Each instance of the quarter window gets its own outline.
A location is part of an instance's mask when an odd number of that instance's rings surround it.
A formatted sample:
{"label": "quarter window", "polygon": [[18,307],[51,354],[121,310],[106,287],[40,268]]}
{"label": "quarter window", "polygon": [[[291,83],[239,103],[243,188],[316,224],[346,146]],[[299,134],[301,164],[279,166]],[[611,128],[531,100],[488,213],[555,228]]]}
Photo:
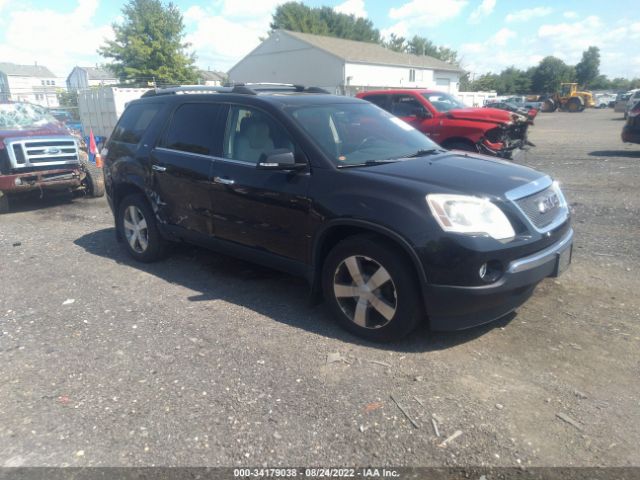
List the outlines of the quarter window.
{"label": "quarter window", "polygon": [[213,155],[217,153],[215,148],[216,124],[221,107],[217,104],[205,103],[182,104],[175,112],[170,124],[160,144],[161,147],[186,152],[205,155]]}
{"label": "quarter window", "polygon": [[147,127],[148,127],[160,108],[161,105],[148,103],[130,105],[126,108],[111,137],[111,140],[135,145],[139,143]]}
{"label": "quarter window", "polygon": [[294,144],[290,136],[281,124],[265,113],[258,110],[246,107],[232,106],[229,111],[223,149],[223,157],[254,164],[264,159],[275,150],[282,149],[294,151]]}

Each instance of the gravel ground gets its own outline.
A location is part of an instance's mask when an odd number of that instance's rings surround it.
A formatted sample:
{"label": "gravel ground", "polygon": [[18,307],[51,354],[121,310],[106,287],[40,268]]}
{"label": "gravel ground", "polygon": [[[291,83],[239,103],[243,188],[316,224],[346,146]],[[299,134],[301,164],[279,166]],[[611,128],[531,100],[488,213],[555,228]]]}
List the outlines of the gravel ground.
{"label": "gravel ground", "polygon": [[[573,208],[576,237],[573,266],[561,278],[542,281],[530,301],[506,319],[462,333],[432,334],[423,328],[403,342],[381,346],[364,342],[338,329],[323,306],[309,306],[304,281],[193,247],[179,247],[168,260],[150,265],[135,264],[114,240],[113,222],[105,200],[59,197],[18,202],[14,212],[0,217],[0,419],[0,466],[264,465],[549,466],[640,466],[640,255],[640,146],[620,143],[621,117],[609,110],[540,115],[530,137],[538,146],[517,161],[544,170],[560,180]],[[443,445],[443,440],[459,431],[460,435]],[[409,414],[414,426],[395,401]]]}

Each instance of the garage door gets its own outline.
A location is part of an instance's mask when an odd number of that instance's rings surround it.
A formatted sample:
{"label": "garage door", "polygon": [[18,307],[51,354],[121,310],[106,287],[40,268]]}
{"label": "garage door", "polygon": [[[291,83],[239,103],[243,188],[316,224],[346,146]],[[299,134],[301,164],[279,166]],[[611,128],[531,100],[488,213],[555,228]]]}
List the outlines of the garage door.
{"label": "garage door", "polygon": [[446,78],[436,78],[436,89],[440,91],[443,91],[449,93],[450,91],[450,79]]}

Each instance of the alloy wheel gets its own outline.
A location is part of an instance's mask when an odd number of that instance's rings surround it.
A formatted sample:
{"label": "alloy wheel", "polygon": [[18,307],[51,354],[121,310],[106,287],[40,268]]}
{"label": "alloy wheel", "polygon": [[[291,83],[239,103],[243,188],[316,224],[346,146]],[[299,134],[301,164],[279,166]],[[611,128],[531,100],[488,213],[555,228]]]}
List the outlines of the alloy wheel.
{"label": "alloy wheel", "polygon": [[345,258],[337,267],[334,275],[333,284],[334,294],[338,304],[343,312],[352,322],[361,327],[369,329],[375,329],[383,327],[392,320],[398,307],[396,287],[388,271],[379,263],[375,260],[365,256],[355,255]]}
{"label": "alloy wheel", "polygon": [[147,223],[142,211],[137,207],[133,205],[129,205],[124,212],[124,220],[123,224],[125,236],[130,247],[137,253],[143,253],[148,249],[149,241]]}

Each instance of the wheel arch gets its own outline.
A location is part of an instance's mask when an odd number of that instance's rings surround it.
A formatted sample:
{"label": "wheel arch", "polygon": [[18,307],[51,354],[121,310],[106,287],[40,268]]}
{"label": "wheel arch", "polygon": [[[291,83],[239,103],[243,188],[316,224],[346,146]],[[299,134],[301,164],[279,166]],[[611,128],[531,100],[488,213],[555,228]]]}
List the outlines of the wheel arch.
{"label": "wheel arch", "polygon": [[398,248],[410,262],[420,284],[420,292],[424,304],[424,290],[427,284],[426,274],[418,257],[411,245],[404,237],[391,229],[365,220],[347,219],[329,221],[315,236],[311,251],[311,270],[309,279],[311,286],[313,298],[319,300],[322,295],[321,277],[324,261],[333,247],[346,238],[356,235],[369,234],[380,236]]}
{"label": "wheel arch", "polygon": [[[133,178],[131,181],[119,182],[113,186],[113,211],[116,218],[118,214],[122,200],[129,195],[140,194],[144,196],[152,207],[153,209],[153,205],[150,201],[145,188]],[[116,219],[116,234],[119,241],[124,239],[123,233]]]}
{"label": "wheel arch", "polygon": [[445,141],[443,141],[441,145],[445,148],[449,148],[449,146],[459,143],[465,144],[469,146],[477,148],[476,143],[475,143],[471,140],[468,138],[461,136],[455,136],[447,138]]}

